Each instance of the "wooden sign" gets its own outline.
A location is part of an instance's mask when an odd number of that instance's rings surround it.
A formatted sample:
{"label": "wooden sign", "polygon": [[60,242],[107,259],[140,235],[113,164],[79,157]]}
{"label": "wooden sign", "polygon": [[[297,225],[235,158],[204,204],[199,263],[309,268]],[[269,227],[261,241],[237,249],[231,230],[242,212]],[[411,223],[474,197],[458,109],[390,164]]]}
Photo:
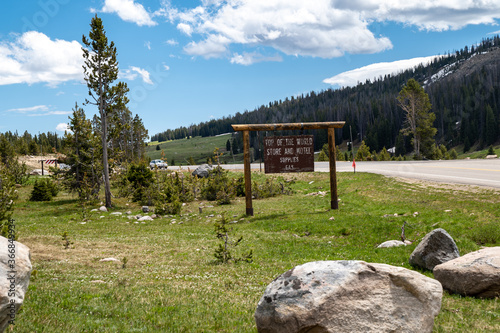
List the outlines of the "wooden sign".
{"label": "wooden sign", "polygon": [[314,144],[312,135],[301,135],[297,136],[280,136],[264,137],[264,151],[265,173],[279,173],[302,172],[314,172]]}

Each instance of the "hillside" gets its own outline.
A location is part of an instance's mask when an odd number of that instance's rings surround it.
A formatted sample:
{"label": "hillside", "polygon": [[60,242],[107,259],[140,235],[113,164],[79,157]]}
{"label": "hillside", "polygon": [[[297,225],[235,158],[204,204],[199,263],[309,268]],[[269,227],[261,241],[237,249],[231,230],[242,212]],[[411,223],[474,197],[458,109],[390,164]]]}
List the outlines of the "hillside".
{"label": "hillside", "polygon": [[[414,78],[424,86],[431,100],[436,118],[434,125],[438,130],[435,138],[437,143],[452,147],[460,147],[460,152],[468,151],[471,147],[481,149],[500,140],[500,36],[482,40],[479,45],[462,49],[442,56],[426,66],[422,65],[394,76],[388,75],[373,82],[369,80],[354,87],[348,87],[335,90],[331,89],[317,93],[313,91],[308,94],[268,103],[252,111],[247,111],[220,119],[167,131],[153,135],[151,140],[162,141],[183,138],[190,136],[213,136],[218,134],[232,132],[231,123],[271,123],[346,120],[346,126],[337,132],[336,142],[340,143],[349,140],[349,129],[352,128],[352,134],[356,141],[364,140],[371,149],[378,151],[385,147],[396,147],[396,154],[404,154],[411,151],[410,138],[399,135],[404,119],[402,111],[397,105],[396,96],[408,79]],[[315,136],[316,149],[322,146],[327,140],[325,131],[312,132]],[[257,146],[256,136],[252,136],[251,146]]]}

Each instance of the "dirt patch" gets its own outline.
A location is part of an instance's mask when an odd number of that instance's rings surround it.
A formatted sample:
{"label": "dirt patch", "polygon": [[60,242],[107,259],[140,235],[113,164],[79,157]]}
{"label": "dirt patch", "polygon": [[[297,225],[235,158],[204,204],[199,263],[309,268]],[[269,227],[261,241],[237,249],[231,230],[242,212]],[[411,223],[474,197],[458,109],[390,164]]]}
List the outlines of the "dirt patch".
{"label": "dirt patch", "polygon": [[[28,167],[29,171],[31,171],[35,169],[41,169],[41,164],[40,160],[50,160],[57,159],[62,155],[58,154],[48,154],[42,156],[24,155],[19,157],[19,161],[22,163],[23,161]],[[49,166],[44,163],[44,170],[48,170]],[[50,166],[54,166],[56,165],[52,165]]]}

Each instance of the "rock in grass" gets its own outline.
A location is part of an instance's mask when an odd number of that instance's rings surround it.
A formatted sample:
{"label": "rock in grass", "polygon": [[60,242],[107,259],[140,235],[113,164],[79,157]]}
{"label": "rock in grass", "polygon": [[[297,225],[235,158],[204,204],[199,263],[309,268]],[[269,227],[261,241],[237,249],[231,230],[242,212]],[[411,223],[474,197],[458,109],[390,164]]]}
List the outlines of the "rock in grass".
{"label": "rock in grass", "polygon": [[500,247],[491,247],[472,252],[458,258],[436,266],[433,271],[435,278],[440,281],[443,287],[451,292],[460,294],[466,296],[470,296],[486,298],[500,297]]}
{"label": "rock in grass", "polygon": [[144,213],[148,213],[150,210],[148,206],[142,206],[142,208],[141,208],[143,212]]}
{"label": "rock in grass", "polygon": [[304,264],[291,269],[274,280],[266,289],[258,304],[255,315],[258,332],[281,332],[286,333],[305,332],[432,332],[434,319],[440,311],[442,294],[442,288],[440,283],[417,272],[403,268],[382,264],[372,264],[361,261],[319,261]]}
{"label": "rock in grass", "polygon": [[399,240],[391,240],[384,242],[376,247],[379,248],[388,248],[395,247],[404,246],[408,245],[406,243]]}
{"label": "rock in grass", "polygon": [[[9,324],[9,320],[15,320],[17,312],[24,300],[25,294],[28,288],[30,276],[32,268],[30,258],[30,251],[28,247],[21,243],[15,241],[11,242],[6,238],[0,236],[0,332],[3,332]],[[8,260],[15,260],[14,263]]]}
{"label": "rock in grass", "polygon": [[410,256],[409,263],[414,266],[430,270],[433,270],[435,266],[459,257],[459,251],[452,237],[442,228],[438,228],[427,234],[418,245]]}
{"label": "rock in grass", "polygon": [[197,176],[200,178],[205,178],[209,176],[209,170],[210,172],[213,168],[213,167],[207,164],[203,164],[198,167],[192,172],[192,176]]}
{"label": "rock in grass", "polygon": [[107,212],[108,211],[106,207],[105,206],[101,206],[99,209],[99,211],[103,212]]}

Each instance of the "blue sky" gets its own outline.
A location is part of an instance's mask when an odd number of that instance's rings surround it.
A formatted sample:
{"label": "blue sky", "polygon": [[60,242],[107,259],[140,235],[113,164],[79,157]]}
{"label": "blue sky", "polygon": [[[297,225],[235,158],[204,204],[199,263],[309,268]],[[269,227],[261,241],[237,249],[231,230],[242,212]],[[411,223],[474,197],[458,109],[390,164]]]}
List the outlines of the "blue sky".
{"label": "blue sky", "polygon": [[[129,85],[130,110],[141,117],[150,135],[166,130],[232,115],[294,95],[351,85],[427,61],[433,56],[453,51],[500,33],[500,1],[432,0],[413,2],[398,0],[188,0],[22,0],[2,3],[0,26],[0,132],[12,131],[36,133],[50,131],[62,134],[75,103],[82,104],[88,92],[83,77],[81,44],[82,34],[88,35],[91,18],[96,14],[102,18],[107,35],[117,46],[121,80]],[[90,118],[97,110],[89,105],[84,107]]]}

